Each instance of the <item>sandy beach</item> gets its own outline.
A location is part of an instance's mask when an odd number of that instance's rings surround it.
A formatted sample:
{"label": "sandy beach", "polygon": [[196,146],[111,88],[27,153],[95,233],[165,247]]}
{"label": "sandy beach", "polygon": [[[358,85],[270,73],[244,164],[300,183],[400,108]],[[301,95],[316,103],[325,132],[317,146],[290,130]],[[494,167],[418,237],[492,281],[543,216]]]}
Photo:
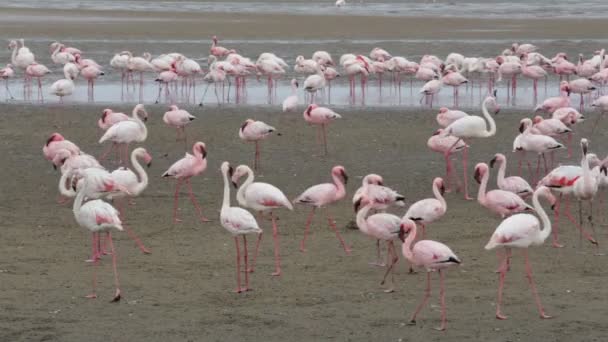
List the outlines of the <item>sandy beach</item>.
{"label": "sandy beach", "polygon": [[[405,194],[408,203],[431,195],[431,179],[444,173],[442,157],[427,151],[425,143],[435,126],[433,111],[342,110],[344,118],[329,129],[330,156],[320,156],[313,129],[304,125],[299,113],[285,115],[269,108],[189,108],[198,118],[188,129],[191,138],[207,143],[209,168],[192,182],[205,213],[215,221],[203,224],[196,221],[191,204],[184,198],[179,207],[185,222],[174,227],[170,221],[174,181],[159,178],[166,168],[185,153],[183,144],[175,142],[174,132],[160,121],[166,107],[150,106],[149,138],[144,145],[155,159],[149,171],[151,185],[127,214],[127,221],[153,253],[143,256],[126,234],[115,234],[124,299],[118,304],[107,303],[112,295],[109,257],[102,260],[98,300],[83,299],[90,286],[91,266],[83,262],[89,252],[89,235],[75,224],[70,206],[56,204],[58,173],[41,157],[41,148],[49,134],[57,130],[95,156],[101,153],[95,122],[103,107],[90,106],[42,107],[4,105],[0,121],[5,180],[0,202],[4,214],[0,269],[1,341],[97,341],[120,340],[173,341],[282,340],[287,336],[300,341],[461,341],[465,339],[499,341],[600,341],[607,335],[604,276],[604,257],[593,256],[593,250],[586,242],[579,246],[578,232],[563,220],[559,228],[564,249],[555,249],[546,244],[530,251],[538,288],[551,320],[539,320],[528,288],[521,256],[516,252],[507,280],[505,310],[510,320],[500,322],[494,318],[497,279],[495,254],[482,248],[499,221],[474,201],[465,202],[457,192],[447,195],[448,215],[428,229],[430,237],[448,243],[464,263],[447,273],[448,331],[441,334],[431,329],[439,323],[439,308],[436,290],[417,326],[406,325],[408,317],[422,296],[424,274],[408,275],[403,258],[398,264],[396,293],[384,294],[379,284],[383,270],[367,265],[374,253],[373,242],[356,230],[346,228],[354,217],[349,200],[329,208],[347,242],[353,246],[352,256],[346,256],[322,217],[315,219],[307,254],[298,250],[308,210],[296,207],[295,212],[279,211],[284,275],[279,278],[270,277],[273,267],[270,235],[263,241],[258,270],[251,276],[254,291],[239,295],[231,292],[234,282],[234,242],[218,222],[221,194],[220,162],[228,160],[235,165],[252,161],[254,149],[237,138],[237,128],[247,116],[275,125],[281,133],[263,143],[261,180],[279,186],[291,199],[312,184],[328,181],[332,165],[344,165],[350,177],[348,193],[351,197],[364,175],[372,171],[383,175],[387,184]],[[471,161],[488,161],[497,149],[508,153],[521,113],[507,112],[497,115],[498,133],[494,139],[472,142]],[[602,151],[607,147],[602,130],[592,139],[592,150]],[[607,252],[605,224],[597,225],[601,252]],[[590,121],[577,133],[589,134]],[[269,222],[260,222],[264,230],[269,231]],[[578,149],[570,163],[578,163]],[[129,107],[113,106],[117,110],[129,111]],[[391,210],[401,216],[405,209]]]}

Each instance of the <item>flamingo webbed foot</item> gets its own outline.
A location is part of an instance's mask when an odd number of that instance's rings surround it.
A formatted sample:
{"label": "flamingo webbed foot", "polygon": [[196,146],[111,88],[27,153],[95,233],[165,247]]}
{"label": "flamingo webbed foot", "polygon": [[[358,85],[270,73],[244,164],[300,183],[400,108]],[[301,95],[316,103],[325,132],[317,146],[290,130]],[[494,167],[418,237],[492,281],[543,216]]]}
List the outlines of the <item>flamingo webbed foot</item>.
{"label": "flamingo webbed foot", "polygon": [[92,293],[87,295],[86,294],[85,298],[90,299],[96,299],[97,297],[96,293]]}

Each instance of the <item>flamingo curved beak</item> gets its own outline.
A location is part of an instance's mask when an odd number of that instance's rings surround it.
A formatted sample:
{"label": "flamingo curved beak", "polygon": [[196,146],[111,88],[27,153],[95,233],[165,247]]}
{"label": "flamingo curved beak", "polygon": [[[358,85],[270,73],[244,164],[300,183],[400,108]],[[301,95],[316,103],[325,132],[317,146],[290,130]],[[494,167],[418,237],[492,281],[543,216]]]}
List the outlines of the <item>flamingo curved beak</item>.
{"label": "flamingo curved beak", "polygon": [[490,162],[490,167],[493,168],[497,160],[497,159],[495,156]]}
{"label": "flamingo curved beak", "polygon": [[481,173],[479,168],[477,168],[475,169],[474,178],[478,184],[481,184]]}

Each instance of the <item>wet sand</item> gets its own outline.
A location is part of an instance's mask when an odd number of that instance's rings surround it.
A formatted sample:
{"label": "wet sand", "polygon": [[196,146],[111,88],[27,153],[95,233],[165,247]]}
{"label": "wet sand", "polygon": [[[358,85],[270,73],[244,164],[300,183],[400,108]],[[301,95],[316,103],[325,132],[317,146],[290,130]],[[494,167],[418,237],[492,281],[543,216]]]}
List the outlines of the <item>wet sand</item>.
{"label": "wet sand", "polygon": [[[95,156],[101,154],[95,123],[103,107],[85,106],[30,106],[2,105],[0,119],[0,153],[3,157],[3,189],[0,199],[3,215],[0,263],[0,335],[1,341],[208,341],[251,340],[278,341],[287,338],[300,341],[602,341],[608,335],[605,276],[605,256],[596,256],[587,242],[579,247],[578,232],[563,221],[559,228],[564,249],[555,249],[545,245],[530,250],[535,279],[550,320],[539,320],[526,280],[521,255],[516,251],[506,284],[504,313],[510,317],[506,322],[494,319],[497,278],[495,253],[482,248],[500,220],[472,201],[466,202],[456,193],[447,195],[448,214],[428,229],[428,237],[447,243],[463,260],[463,265],[447,272],[448,332],[440,333],[431,329],[439,324],[438,285],[435,281],[430,306],[422,312],[417,327],[405,324],[423,294],[425,274],[408,275],[402,258],[398,264],[396,293],[384,294],[379,284],[383,270],[369,266],[374,244],[359,232],[345,227],[354,217],[349,199],[329,208],[347,242],[353,246],[352,256],[346,256],[322,217],[316,217],[305,255],[298,250],[308,212],[305,208],[278,211],[284,272],[281,278],[272,278],[273,263],[270,233],[265,235],[256,271],[250,280],[254,291],[234,295],[234,248],[232,238],[218,223],[222,184],[218,166],[224,159],[236,164],[252,162],[253,148],[237,138],[238,126],[249,116],[276,126],[281,134],[273,136],[263,143],[261,180],[277,185],[292,199],[310,185],[328,181],[331,166],[342,163],[351,177],[347,189],[350,198],[367,172],[383,174],[386,184],[405,194],[408,203],[431,196],[431,179],[444,173],[442,156],[426,151],[426,138],[435,130],[434,112],[342,109],[343,119],[329,128],[330,156],[320,157],[314,130],[304,124],[300,113],[284,115],[273,108],[190,108],[198,118],[187,130],[191,138],[207,143],[209,165],[204,174],[192,180],[205,214],[214,219],[213,223],[197,223],[192,206],[184,196],[180,206],[183,223],[174,227],[170,222],[174,181],[159,178],[169,165],[184,154],[184,145],[175,142],[174,130],[166,128],[160,119],[166,108],[150,105],[149,137],[144,145],[155,158],[149,172],[151,184],[127,215],[127,221],[153,253],[143,256],[126,234],[116,233],[120,277],[124,298],[119,304],[108,303],[113,293],[110,260],[105,257],[100,268],[98,300],[83,299],[90,289],[91,266],[83,262],[90,252],[89,235],[75,223],[70,206],[56,204],[58,174],[42,157],[41,148],[49,134],[57,130]],[[506,112],[497,115],[498,135],[490,140],[472,142],[471,163],[490,160],[495,151],[508,153],[522,113]],[[591,151],[606,151],[605,121],[592,139]],[[597,226],[601,251],[608,252],[605,224]],[[590,119],[578,132],[587,137],[595,114],[589,114]],[[269,221],[261,223],[266,232],[270,232]],[[401,216],[406,209],[398,208],[392,211]],[[111,106],[117,110],[130,111],[125,106]],[[578,163],[578,150],[570,163]],[[516,160],[511,158],[511,173]]]}

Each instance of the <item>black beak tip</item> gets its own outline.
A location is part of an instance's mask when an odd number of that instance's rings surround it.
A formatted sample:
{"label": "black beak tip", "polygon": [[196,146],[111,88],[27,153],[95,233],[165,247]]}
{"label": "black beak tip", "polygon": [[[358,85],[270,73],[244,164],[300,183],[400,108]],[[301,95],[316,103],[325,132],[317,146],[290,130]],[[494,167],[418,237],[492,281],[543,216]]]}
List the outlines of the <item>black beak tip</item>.
{"label": "black beak tip", "polygon": [[150,163],[147,163],[147,167],[150,168],[152,164],[152,162],[148,162]]}

